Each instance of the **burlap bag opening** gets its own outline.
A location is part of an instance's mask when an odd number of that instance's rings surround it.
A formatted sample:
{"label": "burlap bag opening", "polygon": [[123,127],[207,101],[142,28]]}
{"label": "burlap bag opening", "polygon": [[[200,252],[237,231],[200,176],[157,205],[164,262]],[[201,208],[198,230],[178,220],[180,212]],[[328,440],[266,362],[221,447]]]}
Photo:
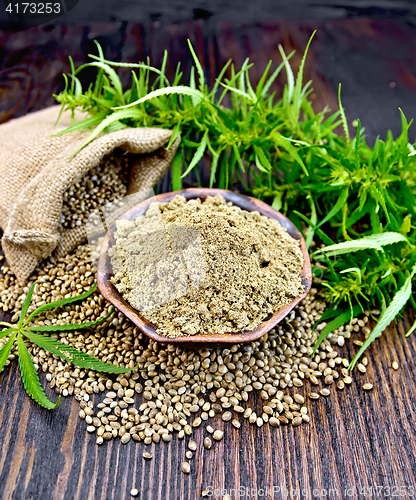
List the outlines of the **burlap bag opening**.
{"label": "burlap bag opening", "polygon": [[132,168],[128,190],[129,194],[152,188],[161,178],[171,163],[180,140],[179,138],[167,152],[165,148],[172,134],[170,130],[151,128],[129,128],[101,135],[71,159],[71,155],[85,140],[91,132],[75,132],[58,137],[50,137],[55,133],[71,126],[70,113],[63,114],[58,126],[54,127],[60,108],[55,106],[11,121],[0,126],[0,225],[3,231],[2,245],[7,262],[21,284],[25,283],[35,267],[55,250],[60,255],[65,255],[76,246],[86,240],[86,231],[83,226],[62,230],[60,222],[61,218],[64,192],[75,182],[101,163],[102,159],[116,148],[138,155],[137,161]]}

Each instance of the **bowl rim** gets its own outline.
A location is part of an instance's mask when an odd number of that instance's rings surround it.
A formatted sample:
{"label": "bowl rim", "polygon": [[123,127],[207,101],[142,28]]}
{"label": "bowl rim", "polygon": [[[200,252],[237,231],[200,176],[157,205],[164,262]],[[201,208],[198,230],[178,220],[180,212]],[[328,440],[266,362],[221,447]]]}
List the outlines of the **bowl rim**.
{"label": "bowl rim", "polygon": [[182,195],[188,200],[199,198],[203,200],[208,196],[222,195],[227,202],[231,201],[235,205],[247,211],[256,211],[272,219],[278,220],[293,238],[299,241],[304,260],[304,265],[301,271],[302,283],[304,287],[304,292],[288,304],[275,311],[271,317],[252,330],[240,333],[212,334],[202,334],[172,338],[166,337],[157,333],[157,328],[124,300],[110,280],[113,274],[108,250],[114,243],[114,235],[116,228],[115,222],[107,231],[101,246],[97,270],[97,279],[98,287],[102,295],[121,312],[146,335],[154,341],[162,343],[187,344],[198,345],[248,343],[259,339],[277,325],[309,293],[312,282],[312,277],[310,259],[303,236],[290,220],[267,204],[255,198],[226,190],[211,188],[190,188],[177,191],[159,194],[139,203],[122,214],[117,220],[133,220],[139,215],[144,214],[151,203],[156,201],[163,203],[170,202],[176,195]]}

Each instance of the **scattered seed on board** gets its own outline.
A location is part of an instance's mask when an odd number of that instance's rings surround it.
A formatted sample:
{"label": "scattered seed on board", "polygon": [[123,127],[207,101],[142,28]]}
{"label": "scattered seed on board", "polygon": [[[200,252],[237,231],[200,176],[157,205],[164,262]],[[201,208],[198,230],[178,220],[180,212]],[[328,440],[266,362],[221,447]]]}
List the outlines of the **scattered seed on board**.
{"label": "scattered seed on board", "polygon": [[207,436],[204,440],[204,446],[206,449],[210,449],[212,446],[212,440],[208,437]]}
{"label": "scattered seed on board", "polygon": [[295,417],[292,422],[293,427],[294,426],[298,426],[302,424],[302,418],[300,417]]}
{"label": "scattered seed on board", "polygon": [[232,418],[232,413],[228,411],[229,412],[225,412],[222,416],[222,420],[225,421],[230,421]]}
{"label": "scattered seed on board", "polygon": [[393,366],[391,367],[395,370],[398,370],[399,366],[399,365],[397,361],[393,361],[391,366]]}
{"label": "scattered seed on board", "polygon": [[[115,438],[148,444],[170,441],[175,431],[180,439],[193,434],[194,427],[218,413],[226,422],[240,413],[251,422],[261,426],[268,422],[273,427],[297,423],[300,417],[305,423],[309,417],[293,408],[283,408],[282,403],[304,405],[303,396],[293,393],[296,386],[309,385],[308,379],[317,384],[327,376],[333,377],[338,386],[351,383],[353,379],[343,374],[337,379],[334,373],[349,364],[347,359],[338,357],[336,335],[323,341],[314,358],[310,358],[318,330],[311,335],[311,329],[306,326],[292,337],[293,327],[302,322],[314,323],[325,310],[325,303],[316,300],[317,289],[312,289],[310,293],[288,317],[258,343],[232,347],[226,350],[208,349],[197,351],[182,349],[180,355],[173,345],[161,347],[148,340],[121,313],[115,312],[104,322],[86,335],[80,332],[75,335],[59,332],[57,338],[86,352],[90,352],[101,360],[137,369],[118,377],[115,382],[95,372],[84,371],[46,355],[36,346],[29,346],[30,353],[39,360],[37,365],[43,370],[52,389],[63,396],[74,395],[80,403],[80,416],[88,426],[88,431],[97,433],[97,445]],[[59,259],[48,257],[29,279],[38,283],[33,296],[33,308],[50,301],[87,291],[95,281],[89,246],[81,245],[67,256]],[[37,324],[49,324],[53,320],[60,324],[67,324],[73,321],[95,320],[106,315],[111,307],[97,291],[84,303],[66,307],[55,317],[42,316]],[[15,313],[20,309],[26,293],[7,266],[0,278],[0,301],[2,309]],[[263,402],[271,411],[264,409],[256,414],[250,406],[243,408],[243,401],[248,402],[251,391],[258,391]],[[215,431],[209,424],[206,429],[217,442],[223,438],[223,431]],[[247,381],[249,370],[257,371],[259,376],[254,382]],[[97,405],[92,403],[101,392],[106,401]],[[134,394],[144,394],[143,402],[134,401]],[[192,422],[192,415],[201,409],[203,413]],[[319,399],[319,393],[309,393],[309,399]],[[236,418],[230,422],[238,429],[240,424]],[[323,371],[329,368],[333,370],[323,377]],[[67,215],[71,217],[69,196]],[[5,344],[6,339],[0,339],[0,349]],[[149,459],[153,456],[145,451],[144,458]],[[318,368],[322,362],[324,366],[322,373]],[[75,189],[72,197],[78,197]],[[194,385],[198,375],[198,385]]]}
{"label": "scattered seed on board", "polygon": [[132,489],[130,493],[131,495],[131,496],[135,497],[137,496],[139,492],[138,489],[134,489],[136,488]]}
{"label": "scattered seed on board", "polygon": [[185,454],[186,458],[188,459],[192,459],[193,455],[192,451],[188,450]]}
{"label": "scattered seed on board", "polygon": [[191,470],[190,465],[188,462],[183,462],[181,468],[183,473],[189,474]]}
{"label": "scattered seed on board", "polygon": [[364,390],[368,391],[372,389],[373,389],[373,384],[369,383],[365,383],[363,386],[363,388]]}
{"label": "scattered seed on board", "polygon": [[210,496],[211,492],[211,491],[206,489],[201,492],[201,496],[204,497]]}
{"label": "scattered seed on board", "polygon": [[147,459],[151,459],[153,458],[151,454],[148,452],[143,452],[143,458]]}
{"label": "scattered seed on board", "polygon": [[198,417],[193,421],[192,426],[195,427],[199,427],[201,425],[202,421],[203,420],[199,417]]}
{"label": "scattered seed on board", "polygon": [[280,424],[279,420],[277,418],[273,417],[272,416],[269,420],[269,424],[274,427],[278,427]]}
{"label": "scattered seed on board", "polygon": [[233,420],[231,421],[233,422],[231,422],[234,427],[238,429],[242,426],[241,425],[239,421],[235,419]]}
{"label": "scattered seed on board", "polygon": [[329,396],[330,392],[330,390],[326,388],[322,388],[320,391],[320,394],[323,396]]}
{"label": "scattered seed on board", "polygon": [[190,440],[188,444],[188,446],[189,450],[194,451],[196,451],[197,447],[197,443],[195,442],[196,441]]}
{"label": "scattered seed on board", "polygon": [[305,403],[303,402],[305,401],[303,396],[299,394],[294,394],[293,398],[297,403],[301,404]]}
{"label": "scattered seed on board", "polygon": [[222,440],[224,432],[220,430],[216,430],[213,434],[213,439],[218,441]]}

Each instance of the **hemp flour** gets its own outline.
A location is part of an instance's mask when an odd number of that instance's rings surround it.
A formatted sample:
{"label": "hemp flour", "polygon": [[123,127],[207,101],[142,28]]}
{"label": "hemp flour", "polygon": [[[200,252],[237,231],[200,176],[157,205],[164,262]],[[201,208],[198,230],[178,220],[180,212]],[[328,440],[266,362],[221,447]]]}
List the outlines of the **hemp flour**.
{"label": "hemp flour", "polygon": [[197,334],[219,334],[246,331],[255,328],[273,312],[290,302],[303,291],[300,275],[304,262],[299,243],[289,235],[279,222],[253,212],[243,210],[218,195],[214,197],[208,196],[204,202],[199,199],[186,201],[185,197],[177,196],[168,203],[151,203],[145,215],[138,216],[135,221],[117,220],[116,243],[109,251],[114,274],[112,281],[125,300],[158,328],[158,333],[167,337],[189,336]]}

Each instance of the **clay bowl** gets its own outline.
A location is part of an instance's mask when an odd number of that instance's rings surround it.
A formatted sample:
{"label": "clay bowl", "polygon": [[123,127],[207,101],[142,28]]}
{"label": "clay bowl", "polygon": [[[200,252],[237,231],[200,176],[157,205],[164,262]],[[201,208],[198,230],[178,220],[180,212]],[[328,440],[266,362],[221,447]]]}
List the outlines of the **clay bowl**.
{"label": "clay bowl", "polygon": [[150,204],[155,201],[165,203],[170,201],[177,195],[183,195],[187,200],[199,198],[204,201],[208,195],[213,196],[220,194],[228,201],[241,208],[248,211],[257,211],[263,215],[279,221],[282,226],[286,228],[289,234],[300,243],[304,259],[304,264],[301,275],[304,292],[289,304],[279,309],[271,316],[254,329],[240,333],[220,334],[201,334],[188,337],[168,338],[157,333],[157,328],[143,317],[125,301],[111,282],[112,270],[108,250],[115,242],[114,234],[116,230],[115,223],[107,232],[101,248],[97,275],[98,287],[103,296],[135,324],[142,332],[155,341],[166,343],[184,344],[190,347],[198,348],[203,345],[245,343],[257,340],[274,327],[307,295],[311,287],[311,265],[305,242],[301,234],[289,219],[260,200],[225,190],[202,188],[191,188],[179,191],[161,194],[141,202],[122,215],[119,219],[133,220],[139,215],[145,214]]}

